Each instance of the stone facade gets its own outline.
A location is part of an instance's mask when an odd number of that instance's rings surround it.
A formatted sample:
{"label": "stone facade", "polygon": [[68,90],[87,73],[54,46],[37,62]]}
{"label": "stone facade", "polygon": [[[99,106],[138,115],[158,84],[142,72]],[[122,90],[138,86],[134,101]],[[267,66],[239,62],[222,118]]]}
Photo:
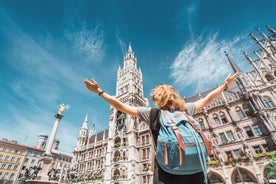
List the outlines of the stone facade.
{"label": "stone facade", "polygon": [[[39,162],[43,155],[45,151],[45,147],[43,143],[46,143],[48,136],[44,134],[40,134],[37,139],[37,143],[34,147],[26,146],[27,145],[18,144],[17,141],[10,141],[6,139],[0,141],[0,183],[12,184],[13,183],[20,183],[20,178],[26,175],[26,170],[30,171],[29,172],[29,176],[33,174],[32,168],[39,165]],[[52,155],[53,159],[53,168],[60,170],[59,177],[60,175],[60,182],[65,182],[66,184],[67,178],[67,171],[72,160],[72,156],[68,154],[57,152],[59,151],[55,150],[56,153]],[[58,145],[58,141],[55,141],[55,149]]]}
{"label": "stone facade", "polygon": [[[256,57],[253,61],[248,54],[244,52],[245,57],[253,67],[253,70],[249,72],[242,72],[229,55],[225,53],[234,72],[240,72],[238,79],[225,91],[209,105],[194,115],[204,133],[208,136],[212,146],[213,153],[208,159],[208,175],[212,183],[223,183],[227,184],[238,183],[263,183],[263,179],[269,171],[266,166],[270,164],[275,155],[276,145],[276,108],[275,88],[276,84],[275,80],[276,74],[276,33],[272,27],[266,26],[270,36],[268,36],[258,29],[261,39],[250,33],[251,37],[259,48],[259,50],[254,52]],[[120,112],[112,107],[110,108],[109,129],[96,134],[93,129],[89,134],[87,129],[88,118],[86,117],[78,137],[78,143],[74,151],[74,156],[70,173],[71,182],[94,183],[100,183],[140,184],[152,183],[151,158],[152,158],[151,135],[148,126],[137,119]],[[123,67],[118,69],[117,75],[116,98],[129,105],[138,106],[148,106],[148,101],[143,96],[142,74],[141,69],[137,69],[137,61],[130,45],[124,59]],[[206,96],[213,89],[200,93],[192,97],[184,99],[187,102],[193,102]],[[273,177],[269,179],[272,181]]]}

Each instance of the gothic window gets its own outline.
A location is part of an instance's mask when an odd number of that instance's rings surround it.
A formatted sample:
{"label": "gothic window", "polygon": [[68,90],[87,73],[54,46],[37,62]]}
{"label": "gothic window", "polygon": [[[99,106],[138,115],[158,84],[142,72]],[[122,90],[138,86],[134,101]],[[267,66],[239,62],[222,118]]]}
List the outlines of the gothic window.
{"label": "gothic window", "polygon": [[243,106],[243,110],[247,117],[251,116],[251,111],[248,104],[243,104],[242,108]]}
{"label": "gothic window", "polygon": [[234,153],[237,158],[240,158],[241,157],[241,153],[240,149],[235,149],[237,150],[233,150]]}
{"label": "gothic window", "polygon": [[262,132],[260,126],[257,124],[256,124],[252,126],[256,135],[259,136],[263,135],[262,134]]}
{"label": "gothic window", "polygon": [[114,156],[113,161],[116,162],[120,160],[120,153],[117,149],[114,154]]}
{"label": "gothic window", "polygon": [[46,143],[44,141],[42,144],[42,148],[45,149],[46,145]]}
{"label": "gothic window", "polygon": [[248,126],[244,127],[244,129],[248,137],[254,137],[254,135],[250,127],[251,126]]}
{"label": "gothic window", "polygon": [[223,124],[224,124],[228,123],[227,119],[224,113],[225,112],[220,112],[219,115],[220,113],[220,118]]}
{"label": "gothic window", "polygon": [[6,172],[3,177],[2,179],[6,180],[8,176],[9,173]]}
{"label": "gothic window", "polygon": [[125,124],[126,114],[120,111],[117,111],[116,116],[116,122],[115,120],[116,124],[116,129],[118,130],[122,130],[124,128]]}
{"label": "gothic window", "polygon": [[142,159],[146,159],[149,158],[149,154],[150,150],[149,148],[146,148],[142,149]]}
{"label": "gothic window", "polygon": [[1,169],[4,169],[6,166],[5,162],[3,165],[2,163]]}
{"label": "gothic window", "polygon": [[257,146],[253,146],[253,148],[255,152],[255,153],[260,154],[258,153],[262,153],[262,150],[260,146],[259,145]]}
{"label": "gothic window", "polygon": [[227,136],[228,138],[231,142],[236,140],[235,139],[233,132],[230,130],[228,131],[226,131]]}
{"label": "gothic window", "polygon": [[125,138],[123,138],[123,146],[126,146],[127,144],[127,139]]}
{"label": "gothic window", "polygon": [[115,169],[113,174],[113,178],[114,180],[118,180],[120,175],[120,173],[119,169]]}
{"label": "gothic window", "polygon": [[213,119],[215,123],[216,127],[217,126],[221,125],[221,123],[217,115],[218,114],[213,114]]}
{"label": "gothic window", "polygon": [[215,173],[211,173],[209,177],[210,181],[210,183],[224,183],[222,178],[218,175]]}
{"label": "gothic window", "polygon": [[275,108],[275,105],[274,104],[269,97],[263,97],[263,100],[265,104],[266,108]]}
{"label": "gothic window", "polygon": [[206,128],[204,124],[204,122],[202,118],[201,118],[198,120],[201,130],[205,130]]}
{"label": "gothic window", "polygon": [[250,86],[249,82],[246,78],[242,76],[241,78],[242,82],[245,86]]}
{"label": "gothic window", "polygon": [[233,155],[231,151],[226,151],[225,153],[226,155],[228,160],[231,160],[233,157]]}
{"label": "gothic window", "polygon": [[219,135],[221,139],[222,144],[224,144],[228,142],[227,138],[226,137],[224,132],[220,133],[219,134]]}
{"label": "gothic window", "polygon": [[271,81],[275,78],[270,74],[266,74],[265,77],[267,80],[267,81]]}
{"label": "gothic window", "polygon": [[121,139],[118,137],[117,137],[114,142],[114,147],[116,148],[121,146]]}
{"label": "gothic window", "polygon": [[236,107],[235,110],[236,108],[236,112],[240,120],[244,119],[245,117],[244,113],[243,112],[240,107]]}

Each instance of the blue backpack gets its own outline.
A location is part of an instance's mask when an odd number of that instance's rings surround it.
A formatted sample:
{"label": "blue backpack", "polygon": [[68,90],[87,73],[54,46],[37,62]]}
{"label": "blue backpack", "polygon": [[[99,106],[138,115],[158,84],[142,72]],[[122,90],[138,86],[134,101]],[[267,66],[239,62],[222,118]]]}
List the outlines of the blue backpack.
{"label": "blue backpack", "polygon": [[159,120],[161,125],[157,139],[156,154],[156,159],[160,167],[165,171],[171,174],[178,175],[187,175],[197,173],[203,171],[206,179],[207,179],[207,170],[206,159],[209,152],[210,155],[210,148],[209,143],[204,134],[198,126],[198,123],[194,119],[183,112],[177,111],[172,112],[163,110],[161,110],[161,114]]}

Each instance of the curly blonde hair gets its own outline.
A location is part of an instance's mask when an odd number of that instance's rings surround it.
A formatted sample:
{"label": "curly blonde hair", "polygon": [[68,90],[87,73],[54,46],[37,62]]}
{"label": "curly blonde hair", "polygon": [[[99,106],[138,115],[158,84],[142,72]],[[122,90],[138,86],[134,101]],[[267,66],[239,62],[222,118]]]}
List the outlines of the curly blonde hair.
{"label": "curly blonde hair", "polygon": [[157,108],[173,110],[177,110],[184,111],[186,108],[185,102],[184,101],[180,96],[174,89],[172,86],[164,84],[160,84],[158,85],[152,89],[151,94],[150,93],[153,102],[154,104]]}

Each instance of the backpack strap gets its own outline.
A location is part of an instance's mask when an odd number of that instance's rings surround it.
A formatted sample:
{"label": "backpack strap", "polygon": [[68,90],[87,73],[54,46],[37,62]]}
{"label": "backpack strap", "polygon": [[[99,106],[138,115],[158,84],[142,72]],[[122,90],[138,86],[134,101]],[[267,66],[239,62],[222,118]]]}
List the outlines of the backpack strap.
{"label": "backpack strap", "polygon": [[206,147],[206,149],[209,155],[211,154],[211,149],[209,143],[209,142],[206,137],[205,135],[199,127],[195,125],[194,119],[193,121],[192,118],[189,117],[186,113],[182,112],[182,113],[188,120],[193,127],[201,136]]}
{"label": "backpack strap", "polygon": [[151,142],[152,140],[151,148],[153,152],[153,154],[151,156],[151,171],[154,172],[155,166],[155,159],[156,149],[157,139],[160,127],[161,126],[159,120],[160,114],[160,110],[155,108],[152,108],[150,112],[150,133],[152,137]]}
{"label": "backpack strap", "polygon": [[163,110],[162,111],[162,112],[170,124],[172,129],[175,134],[178,141],[179,147],[182,148],[180,149],[184,151],[185,149],[185,144],[183,142],[181,134],[178,128],[173,121],[169,116],[167,113],[167,111]]}

